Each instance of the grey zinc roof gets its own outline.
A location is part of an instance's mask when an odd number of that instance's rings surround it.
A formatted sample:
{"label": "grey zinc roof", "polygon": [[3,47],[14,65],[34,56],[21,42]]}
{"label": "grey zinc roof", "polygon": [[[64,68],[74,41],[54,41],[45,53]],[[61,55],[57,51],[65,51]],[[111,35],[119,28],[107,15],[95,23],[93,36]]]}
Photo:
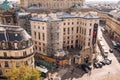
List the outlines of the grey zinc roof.
{"label": "grey zinc roof", "polygon": [[31,38],[30,35],[28,35],[26,31],[20,27],[18,26],[12,26],[8,25],[10,26],[6,25],[0,25],[0,41],[8,41],[6,42],[13,41],[18,41],[29,40]]}
{"label": "grey zinc roof", "polygon": [[42,6],[31,6],[27,9],[44,9],[42,10],[47,9],[46,7]]}
{"label": "grey zinc roof", "polygon": [[67,18],[84,18],[91,19],[100,18],[97,16],[93,15],[90,13],[86,14],[82,14],[78,13],[74,14],[64,12],[64,13],[58,15],[55,13],[53,14],[56,14],[56,17],[53,17],[49,15],[47,15],[43,18],[37,16],[37,15],[32,17],[31,20],[35,20],[44,21],[57,21]]}
{"label": "grey zinc roof", "polygon": [[76,9],[79,9],[90,8],[89,6],[85,5],[75,4],[75,5],[70,8]]}
{"label": "grey zinc roof", "polygon": [[60,21],[62,19],[57,18],[53,19],[52,17],[47,15],[47,16],[43,18],[36,16],[32,17],[31,20],[32,20],[45,21],[49,22],[56,21]]}
{"label": "grey zinc roof", "polygon": [[85,15],[84,18],[90,18],[88,19],[95,18],[100,18],[97,16],[95,16],[89,13]]}

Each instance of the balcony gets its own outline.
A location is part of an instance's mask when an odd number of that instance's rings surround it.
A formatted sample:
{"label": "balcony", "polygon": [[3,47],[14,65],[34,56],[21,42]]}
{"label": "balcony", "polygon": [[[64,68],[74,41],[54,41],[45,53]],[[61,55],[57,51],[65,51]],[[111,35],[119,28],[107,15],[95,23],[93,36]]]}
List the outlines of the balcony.
{"label": "balcony", "polygon": [[19,56],[21,57],[9,56],[11,57],[7,56],[9,57],[0,56],[0,59],[23,59],[31,56],[35,54],[33,53],[25,56]]}

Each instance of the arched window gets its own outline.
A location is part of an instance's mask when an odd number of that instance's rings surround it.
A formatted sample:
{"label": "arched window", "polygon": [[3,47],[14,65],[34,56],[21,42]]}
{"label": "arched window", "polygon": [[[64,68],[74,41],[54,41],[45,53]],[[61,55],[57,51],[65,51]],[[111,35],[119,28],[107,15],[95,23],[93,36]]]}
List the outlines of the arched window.
{"label": "arched window", "polygon": [[6,49],[6,47],[5,42],[2,42],[2,48],[5,49]]}

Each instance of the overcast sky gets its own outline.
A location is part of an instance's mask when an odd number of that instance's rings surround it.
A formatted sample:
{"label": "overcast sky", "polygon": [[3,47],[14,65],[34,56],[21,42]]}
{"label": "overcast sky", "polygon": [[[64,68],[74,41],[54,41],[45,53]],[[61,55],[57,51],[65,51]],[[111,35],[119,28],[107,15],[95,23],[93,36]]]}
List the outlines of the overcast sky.
{"label": "overcast sky", "polygon": [[[92,2],[96,1],[97,2],[102,2],[104,1],[107,2],[105,1],[114,2],[118,1],[116,2],[120,1],[120,0],[85,0],[87,2],[91,2],[92,1]],[[16,0],[7,0],[10,1],[18,1]],[[0,1],[4,1],[5,0],[0,0]]]}

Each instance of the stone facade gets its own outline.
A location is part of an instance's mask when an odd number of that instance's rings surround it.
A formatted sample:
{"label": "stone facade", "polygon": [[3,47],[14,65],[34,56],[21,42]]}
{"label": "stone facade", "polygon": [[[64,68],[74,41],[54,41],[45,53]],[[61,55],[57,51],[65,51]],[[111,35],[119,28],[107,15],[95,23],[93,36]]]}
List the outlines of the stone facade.
{"label": "stone facade", "polygon": [[53,51],[64,49],[73,49],[78,48],[80,49],[93,48],[93,44],[92,43],[93,39],[93,35],[94,23],[99,24],[99,18],[98,16],[94,14],[89,12],[90,13],[72,13],[60,12],[62,13],[58,13],[42,14],[38,14],[33,16],[30,22],[31,26],[31,33],[35,47],[36,52],[38,52],[42,54],[47,55],[50,53],[55,54],[55,52]]}
{"label": "stone facade", "polygon": [[32,69],[34,66],[34,59],[33,46],[31,37],[27,34],[25,30],[18,26],[2,25],[0,27],[0,37],[1,35],[0,42],[0,76],[4,76],[5,73],[9,71],[10,71],[11,68],[15,67],[19,67],[25,65],[30,66]]}
{"label": "stone facade", "polygon": [[76,4],[82,4],[83,6],[84,0],[48,0],[50,1],[42,0],[22,0],[20,1],[21,3],[22,8],[23,7],[27,7],[32,5],[43,6],[48,9],[67,9],[71,7]]}

